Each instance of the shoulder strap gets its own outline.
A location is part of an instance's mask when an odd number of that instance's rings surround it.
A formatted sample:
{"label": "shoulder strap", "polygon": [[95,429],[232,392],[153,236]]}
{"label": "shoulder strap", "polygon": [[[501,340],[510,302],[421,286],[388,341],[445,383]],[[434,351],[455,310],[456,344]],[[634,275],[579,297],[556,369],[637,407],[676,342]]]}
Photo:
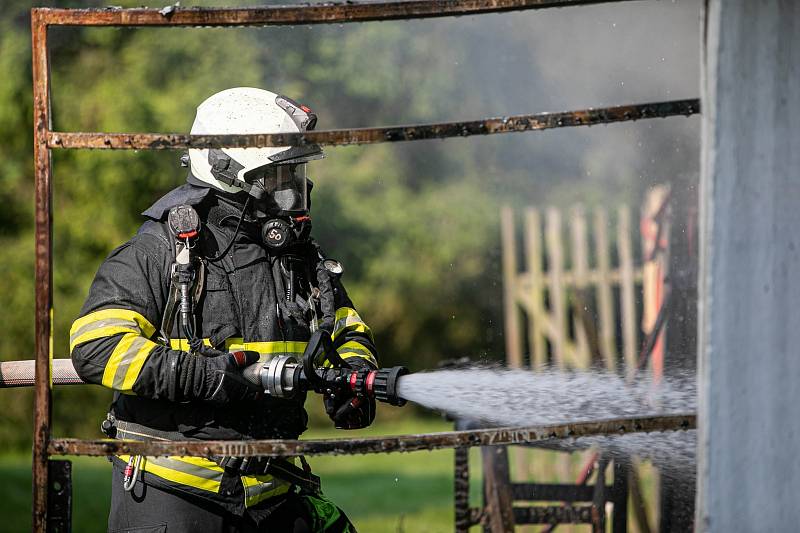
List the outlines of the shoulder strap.
{"label": "shoulder strap", "polygon": [[[176,238],[169,239],[174,258],[170,268],[170,282],[167,301],[164,308],[160,330],[160,334],[164,343],[169,345],[173,322],[178,308],[179,298],[179,286],[176,280],[176,275],[179,265],[193,265],[195,269],[194,285],[192,295],[193,304],[199,301],[204,287],[205,267],[204,261],[193,252],[193,248],[189,246],[188,242],[180,241]],[[191,206],[174,206],[170,211],[177,209],[192,209]]]}

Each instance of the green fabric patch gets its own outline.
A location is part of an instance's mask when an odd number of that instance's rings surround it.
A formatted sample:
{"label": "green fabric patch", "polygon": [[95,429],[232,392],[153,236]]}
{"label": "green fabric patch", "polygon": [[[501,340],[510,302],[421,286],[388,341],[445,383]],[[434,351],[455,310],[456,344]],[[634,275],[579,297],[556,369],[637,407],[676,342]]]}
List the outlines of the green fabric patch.
{"label": "green fabric patch", "polygon": [[301,496],[303,504],[307,507],[312,518],[312,530],[316,533],[357,533],[355,528],[341,509],[320,493],[315,495],[305,494]]}

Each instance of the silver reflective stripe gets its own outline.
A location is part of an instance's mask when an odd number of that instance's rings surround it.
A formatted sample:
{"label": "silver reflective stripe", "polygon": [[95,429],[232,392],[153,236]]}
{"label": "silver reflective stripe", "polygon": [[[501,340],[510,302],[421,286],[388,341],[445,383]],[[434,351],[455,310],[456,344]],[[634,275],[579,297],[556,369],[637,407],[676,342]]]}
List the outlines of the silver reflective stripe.
{"label": "silver reflective stripe", "polygon": [[345,330],[347,326],[354,325],[362,325],[367,327],[365,323],[357,316],[351,315],[338,320],[334,325],[334,336],[337,336],[341,331]]}
{"label": "silver reflective stripe", "polygon": [[359,348],[347,346],[344,346],[339,348],[342,350],[341,354],[346,355],[344,354],[352,353],[372,358],[373,354],[365,348]]}
{"label": "silver reflective stripe", "polygon": [[260,482],[256,484],[248,486],[245,484],[244,486],[246,502],[250,502],[265,493],[270,492],[278,488],[280,481],[273,477],[269,482]]}
{"label": "silver reflective stripe", "polygon": [[147,457],[148,463],[153,464],[202,478],[215,481],[221,481],[224,473],[204,467],[173,459],[170,457]]}
{"label": "silver reflective stripe", "polygon": [[150,343],[145,337],[136,337],[131,343],[129,347],[121,356],[113,380],[113,389],[122,389],[125,378],[129,368],[132,362],[139,357],[145,355],[141,352],[143,347]]}
{"label": "silver reflective stripe", "polygon": [[134,321],[124,319],[112,318],[107,318],[90,322],[73,333],[70,337],[70,345],[73,345],[77,339],[86,333],[99,329],[109,327],[128,327],[137,332],[142,333],[137,323]]}

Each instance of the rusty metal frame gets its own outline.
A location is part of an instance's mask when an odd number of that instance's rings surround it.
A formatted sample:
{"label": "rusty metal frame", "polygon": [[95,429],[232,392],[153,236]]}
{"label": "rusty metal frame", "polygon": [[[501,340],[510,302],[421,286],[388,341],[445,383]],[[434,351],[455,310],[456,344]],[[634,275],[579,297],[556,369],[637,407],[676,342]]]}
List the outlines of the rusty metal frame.
{"label": "rusty metal frame", "polygon": [[286,133],[235,135],[186,135],[182,134],[47,132],[47,148],[152,150],[224,147],[239,148],[273,146],[300,146],[311,144],[340,146],[437,139],[541,130],[564,127],[587,126],[652,118],[663,118],[671,116],[689,116],[700,111],[699,99],[680,100],[551,113],[529,114],[469,121],[384,127],[316,131],[305,133]]}
{"label": "rusty metal frame", "polygon": [[38,10],[46,13],[47,23],[51,25],[80,26],[251,26],[340,23],[431,18],[504,12],[628,1],[634,0],[411,0],[382,2],[346,1],[326,2],[315,5],[286,5],[240,8],[210,8],[170,6],[162,9],[137,8],[129,9],[116,8],[80,9],[50,8]]}
{"label": "rusty metal frame", "polygon": [[175,149],[217,147],[269,146],[312,143],[336,145],[405,141],[527,131],[700,113],[700,103],[697,99],[467,121],[390,127],[319,131],[305,134],[206,136],[143,133],[133,134],[54,132],[52,128],[48,27],[53,26],[179,27],[184,26],[253,26],[338,23],[431,18],[619,2],[633,0],[424,0],[369,2],[349,1],[310,5],[291,5],[247,8],[183,8],[172,5],[163,9],[67,9],[37,8],[31,9],[35,185],[35,371],[33,470],[33,531],[44,531],[48,526],[48,456],[66,454],[105,455],[122,452],[156,455],[173,453],[207,455],[235,451],[235,455],[270,455],[370,453],[527,442],[583,436],[695,428],[695,416],[649,417],[538,428],[489,430],[357,440],[135,443],[120,441],[82,441],[71,439],[50,439],[51,416],[53,299],[52,294],[52,172],[51,149],[72,148],[114,149]]}
{"label": "rusty metal frame", "polygon": [[95,440],[63,439],[51,439],[47,452],[52,455],[78,455],[105,456],[118,454],[155,456],[186,455],[206,457],[223,456],[246,457],[250,456],[281,457],[406,452],[452,448],[532,443],[551,440],[627,434],[632,433],[696,429],[696,415],[688,414],[635,417],[544,426],[499,428],[426,434],[352,439],[209,441],[194,440],[190,441],[130,441],[109,439]]}

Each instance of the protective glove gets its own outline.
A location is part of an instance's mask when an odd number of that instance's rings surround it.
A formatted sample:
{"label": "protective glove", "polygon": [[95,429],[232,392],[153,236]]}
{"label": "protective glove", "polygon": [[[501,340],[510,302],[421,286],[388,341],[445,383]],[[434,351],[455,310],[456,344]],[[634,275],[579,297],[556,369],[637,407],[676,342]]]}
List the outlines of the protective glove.
{"label": "protective glove", "polygon": [[259,357],[258,352],[250,351],[225,352],[211,348],[205,347],[200,350],[200,355],[187,355],[186,364],[182,365],[181,380],[186,396],[195,399],[221,403],[254,399],[258,396],[258,390],[248,385],[241,372],[244,368],[258,361]]}
{"label": "protective glove", "polygon": [[374,398],[364,397],[357,397],[351,396],[343,399],[337,398],[333,395],[325,395],[324,402],[326,412],[333,421],[337,429],[361,429],[369,426],[374,420],[376,408],[376,403]]}
{"label": "protective glove", "polygon": [[[376,402],[374,398],[360,396],[358,397],[351,395],[338,397],[334,394],[324,394],[323,401],[326,412],[334,423],[337,429],[361,429],[369,426],[374,421],[376,410]],[[372,369],[374,367],[367,362],[353,361],[349,363],[352,368],[357,368],[364,367]]]}

